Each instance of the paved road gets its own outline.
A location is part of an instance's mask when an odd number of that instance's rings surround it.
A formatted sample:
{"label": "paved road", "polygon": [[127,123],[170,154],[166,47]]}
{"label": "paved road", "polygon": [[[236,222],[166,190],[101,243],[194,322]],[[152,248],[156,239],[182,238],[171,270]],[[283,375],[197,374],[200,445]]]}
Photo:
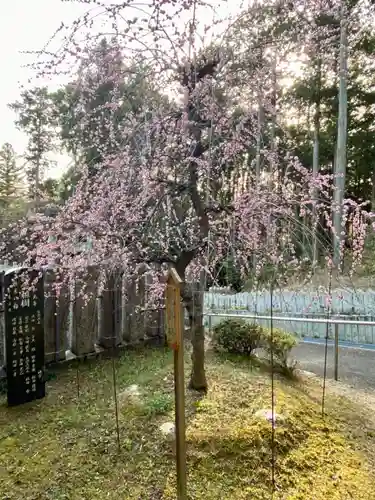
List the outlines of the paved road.
{"label": "paved road", "polygon": [[[339,347],[339,380],[353,387],[364,390],[375,391],[375,349],[369,350],[343,347]],[[325,348],[324,344],[311,343],[301,342],[292,352],[292,356],[298,361],[299,367],[304,370],[312,372],[322,377],[324,374],[324,360]],[[334,351],[333,346],[328,346],[327,367],[327,378],[334,379]]]}

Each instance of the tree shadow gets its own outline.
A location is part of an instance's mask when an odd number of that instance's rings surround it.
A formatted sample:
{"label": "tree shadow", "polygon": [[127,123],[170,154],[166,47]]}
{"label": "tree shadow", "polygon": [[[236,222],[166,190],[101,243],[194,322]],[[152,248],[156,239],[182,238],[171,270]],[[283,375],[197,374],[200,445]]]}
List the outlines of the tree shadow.
{"label": "tree shadow", "polygon": [[[225,483],[229,488],[236,488],[242,484],[252,485],[256,488],[260,487],[265,494],[271,495],[273,485],[271,471],[274,463],[274,472],[279,478],[279,486],[284,487],[288,481],[285,471],[285,460],[291,452],[303,447],[309,436],[308,431],[302,427],[295,427],[292,422],[286,421],[276,430],[273,441],[272,434],[272,427],[270,422],[260,420],[243,431],[243,435],[239,432],[226,434],[225,430],[216,432],[206,436],[191,437],[188,441],[188,464],[190,473],[210,478],[220,483],[224,473],[227,477]],[[273,463],[273,456],[278,458]],[[302,470],[304,466],[301,462],[300,466]]]}

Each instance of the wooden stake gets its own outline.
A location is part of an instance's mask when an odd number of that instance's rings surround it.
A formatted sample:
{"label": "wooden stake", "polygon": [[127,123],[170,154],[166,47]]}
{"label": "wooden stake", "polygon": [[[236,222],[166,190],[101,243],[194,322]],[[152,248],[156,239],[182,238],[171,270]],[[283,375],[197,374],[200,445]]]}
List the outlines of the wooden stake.
{"label": "wooden stake", "polygon": [[183,341],[180,345],[174,352],[174,370],[175,392],[175,416],[176,438],[176,457],[177,479],[177,488],[178,494],[177,498],[180,500],[187,500],[186,448],[185,421],[185,395],[184,372],[184,356]]}
{"label": "wooden stake", "polygon": [[338,381],[338,373],[339,353],[339,325],[340,324],[336,323],[334,328],[335,334],[335,342],[334,361],[334,377],[335,381]]}
{"label": "wooden stake", "polygon": [[177,496],[178,500],[187,500],[186,448],[185,421],[185,394],[184,371],[184,360],[183,325],[183,318],[180,289],[182,281],[175,269],[171,268],[168,277],[166,295],[166,316],[167,338],[169,346],[174,350],[174,378],[175,400],[175,421],[176,455],[177,487]]}

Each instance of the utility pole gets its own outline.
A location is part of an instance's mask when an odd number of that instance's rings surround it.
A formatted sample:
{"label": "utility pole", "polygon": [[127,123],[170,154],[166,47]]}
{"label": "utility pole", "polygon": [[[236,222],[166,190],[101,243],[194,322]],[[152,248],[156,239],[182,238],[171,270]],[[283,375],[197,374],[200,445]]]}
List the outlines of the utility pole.
{"label": "utility pole", "polygon": [[342,237],[341,233],[344,229],[342,226],[343,202],[345,191],[346,170],[347,156],[347,67],[348,47],[347,24],[347,15],[346,0],[341,0],[340,39],[340,49],[339,53],[340,63],[339,88],[339,106],[337,136],[337,143],[335,169],[334,184],[335,188],[334,195],[333,223],[334,229],[334,236],[333,240],[334,248],[334,264],[337,270],[340,266],[340,258]]}

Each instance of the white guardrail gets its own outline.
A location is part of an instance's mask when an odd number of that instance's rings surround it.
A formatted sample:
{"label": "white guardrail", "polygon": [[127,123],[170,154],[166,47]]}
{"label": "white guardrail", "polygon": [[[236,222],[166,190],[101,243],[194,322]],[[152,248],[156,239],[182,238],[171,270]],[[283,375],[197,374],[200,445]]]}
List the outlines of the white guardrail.
{"label": "white guardrail", "polygon": [[338,379],[339,349],[339,325],[371,326],[375,328],[375,321],[357,320],[352,320],[342,319],[338,316],[323,318],[291,317],[286,316],[268,315],[247,314],[223,313],[219,313],[205,312],[204,316],[208,318],[208,326],[210,331],[212,328],[212,318],[237,318],[256,320],[263,320],[275,322],[279,321],[288,322],[293,322],[323,324],[334,325],[334,377],[337,382]]}
{"label": "white guardrail", "polygon": [[341,324],[364,326],[375,326],[375,321],[359,320],[350,320],[340,319],[340,315],[335,315],[334,317],[326,318],[293,317],[272,315],[261,315],[244,313],[219,313],[205,312],[203,316],[211,317],[234,318],[253,319],[279,321],[289,321],[305,323],[308,322],[310,323],[342,325]]}

